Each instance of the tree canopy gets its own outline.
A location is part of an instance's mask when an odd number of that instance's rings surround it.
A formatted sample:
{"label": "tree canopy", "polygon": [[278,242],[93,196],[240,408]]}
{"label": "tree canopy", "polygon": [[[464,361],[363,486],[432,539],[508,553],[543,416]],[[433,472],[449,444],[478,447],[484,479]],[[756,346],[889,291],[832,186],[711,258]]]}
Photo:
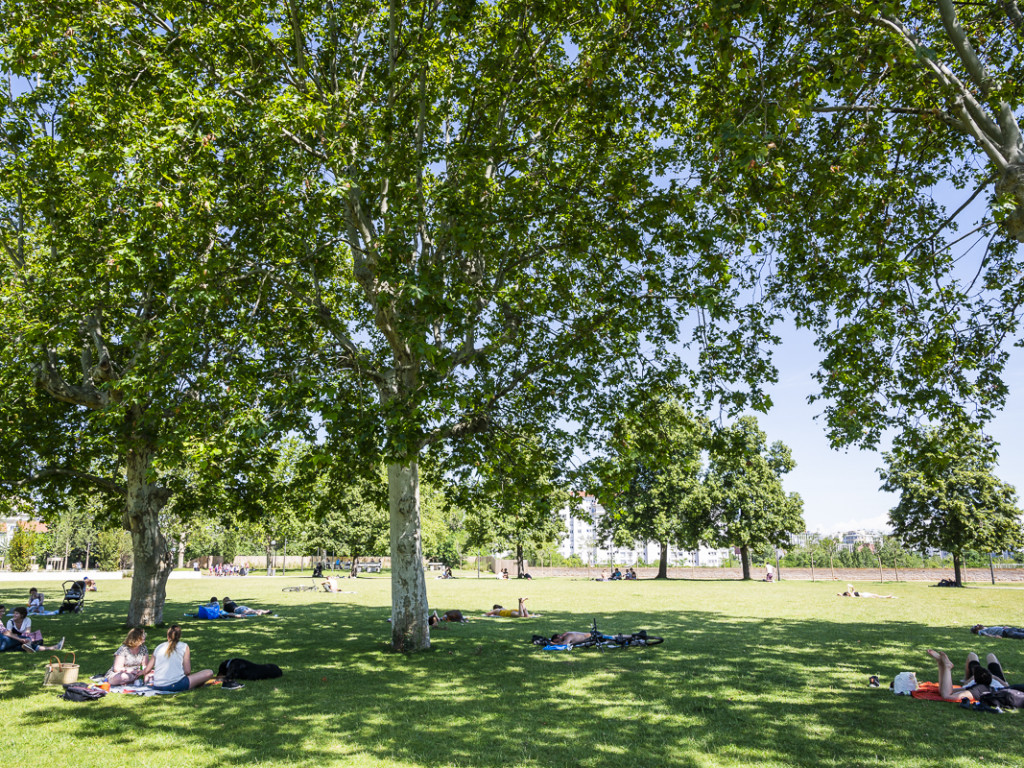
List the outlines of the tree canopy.
{"label": "tree canopy", "polygon": [[766,544],[778,547],[788,544],[790,535],[806,529],[802,517],[802,500],[797,493],[786,494],[780,479],[795,467],[790,449],[779,440],[768,446],[766,434],[760,430],[755,417],[743,416],[734,423],[719,430],[713,438],[707,480],[709,503],[706,516],[692,519],[698,538],[718,546],[736,546],[740,548],[743,578],[750,579],[750,547]]}
{"label": "tree canopy", "polygon": [[1003,402],[1007,389],[1000,376],[1008,342],[1017,342],[1023,281],[1020,258],[1024,232],[1024,147],[1020,127],[1024,105],[1024,31],[1018,2],[813,2],[790,0],[778,3],[688,4],[683,11],[687,33],[680,48],[699,83],[686,93],[692,158],[710,200],[752,223],[750,248],[771,254],[776,267],[769,293],[816,334],[823,359],[818,380],[834,443],[876,443],[886,427],[911,424],[915,415],[966,421],[988,418]]}
{"label": "tree canopy", "polygon": [[950,552],[954,559],[955,583],[961,585],[961,564],[967,550],[975,549],[989,552],[1010,550],[1024,544],[1024,530],[1015,489],[992,474],[998,456],[993,442],[979,433],[956,428],[932,427],[903,433],[896,441],[892,451],[883,455],[887,465],[879,470],[884,490],[900,494],[899,502],[889,513],[895,535],[907,546],[915,549],[936,548]]}
{"label": "tree canopy", "polygon": [[677,402],[660,402],[653,400],[628,414],[623,415],[610,431],[605,454],[591,462],[590,469],[596,482],[596,493],[602,500],[608,514],[598,523],[601,528],[619,544],[637,541],[657,541],[661,546],[658,578],[667,577],[668,546],[672,544],[686,548],[695,548],[701,541],[694,534],[693,518],[704,518],[709,503],[704,482],[704,454],[710,447],[710,425],[705,418],[692,413]]}

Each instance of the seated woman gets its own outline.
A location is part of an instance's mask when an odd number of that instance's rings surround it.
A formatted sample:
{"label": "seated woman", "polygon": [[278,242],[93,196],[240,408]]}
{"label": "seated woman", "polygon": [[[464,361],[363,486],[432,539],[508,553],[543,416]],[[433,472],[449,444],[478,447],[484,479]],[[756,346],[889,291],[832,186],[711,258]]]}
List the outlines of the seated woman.
{"label": "seated woman", "polygon": [[836,594],[839,596],[867,598],[892,599],[897,599],[896,596],[890,595],[883,595],[869,592],[855,591],[852,584],[848,584],[845,592]]}
{"label": "seated woman", "polygon": [[207,669],[192,674],[190,651],[189,646],[181,641],[181,626],[175,624],[168,629],[166,642],[160,644],[149,658],[143,672],[143,676],[149,685],[158,690],[176,692],[185,691],[202,686],[214,676],[213,670]]}
{"label": "seated woman", "polygon": [[532,617],[525,605],[528,598],[521,597],[519,600],[519,610],[505,609],[497,604],[491,611],[485,613],[485,616],[514,617],[525,618]]}
{"label": "seated woman", "polygon": [[85,591],[89,591],[94,592],[98,591],[95,580],[94,580],[89,577],[84,577],[83,582]]}
{"label": "seated woman", "polygon": [[142,628],[133,628],[127,635],[126,639],[115,652],[112,666],[105,675],[107,682],[112,686],[130,685],[141,677],[148,660],[148,651],[145,644],[146,634]]}
{"label": "seated woman", "polygon": [[334,576],[328,576],[321,584],[325,591],[335,593],[340,591],[339,586],[337,580]]}
{"label": "seated woman", "polygon": [[29,592],[28,615],[34,615],[41,614],[45,611],[44,604],[44,595],[35,588],[30,588]]}
{"label": "seated woman", "polygon": [[[0,630],[4,642],[0,646],[0,650],[15,650],[19,648],[27,652],[54,650],[62,650],[65,642],[63,637],[55,646],[41,646],[42,636],[41,632],[33,632],[30,618],[26,607],[18,607],[12,610],[12,619],[7,622],[6,629]],[[0,618],[6,610],[5,606],[0,606],[3,610],[0,614]]]}
{"label": "seated woman", "polygon": [[243,617],[246,616],[259,616],[271,614],[273,611],[266,609],[253,609],[243,605],[239,605],[232,601],[229,597],[225,596],[222,603],[222,610],[228,615]]}
{"label": "seated woman", "polygon": [[953,687],[952,676],[953,663],[945,653],[930,649],[926,652],[937,662],[939,677],[940,696],[947,699],[979,700],[984,693],[1008,687],[1001,665],[993,653],[987,656],[987,668],[981,666],[978,656],[972,652],[968,654],[965,664],[965,681],[961,687]]}

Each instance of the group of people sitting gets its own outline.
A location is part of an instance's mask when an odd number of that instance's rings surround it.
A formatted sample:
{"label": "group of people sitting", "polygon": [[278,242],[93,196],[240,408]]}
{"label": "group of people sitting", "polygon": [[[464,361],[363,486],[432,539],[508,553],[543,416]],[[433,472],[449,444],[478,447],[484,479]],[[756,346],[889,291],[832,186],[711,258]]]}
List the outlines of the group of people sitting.
{"label": "group of people sitting", "polygon": [[[33,630],[28,608],[20,606],[13,609],[12,616],[0,630],[0,652],[21,650],[27,652],[62,650],[65,642],[64,637],[55,645],[48,646],[42,645],[42,631]],[[6,614],[7,609],[5,605],[0,604],[0,623]]]}
{"label": "group of people sitting", "polygon": [[211,668],[192,673],[191,655],[189,645],[181,641],[182,629],[176,624],[167,629],[166,642],[159,644],[151,655],[145,645],[146,633],[141,627],[130,630],[124,641],[115,652],[112,666],[105,675],[105,681],[112,686],[143,684],[160,691],[177,692],[193,689],[201,686],[215,676]]}
{"label": "group of people sitting", "polygon": [[[211,564],[208,569],[208,575],[213,576],[234,576],[232,575],[246,576],[249,571],[244,565],[238,566],[229,564]],[[198,569],[198,563],[196,563],[196,569]]]}
{"label": "group of people sitting", "polygon": [[637,576],[635,570],[629,566],[624,573],[617,567],[616,567],[609,577],[607,571],[602,570],[599,578],[594,580],[598,581],[636,580]]}

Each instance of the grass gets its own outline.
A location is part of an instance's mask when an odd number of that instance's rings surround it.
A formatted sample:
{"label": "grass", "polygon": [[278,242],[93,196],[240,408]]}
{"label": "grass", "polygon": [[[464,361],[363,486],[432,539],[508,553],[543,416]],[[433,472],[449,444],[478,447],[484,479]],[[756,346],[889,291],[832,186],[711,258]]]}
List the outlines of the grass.
{"label": "grass", "polygon": [[[196,670],[235,656],[278,663],[286,672],[280,680],[249,682],[240,692],[210,688],[173,697],[140,698],[112,695],[97,703],[68,703],[41,686],[43,655],[0,654],[0,705],[5,741],[20,760],[42,768],[141,766],[345,766],[562,766],[597,767],[838,766],[934,766],[1021,765],[1024,760],[1024,714],[994,716],[891,695],[883,686],[900,670],[916,670],[921,681],[936,678],[925,648],[945,648],[959,665],[967,650],[997,651],[1012,682],[1024,681],[1024,642],[975,638],[967,629],[975,622],[1020,624],[1023,589],[1003,586],[939,589],[917,583],[860,585],[866,590],[897,593],[899,601],[836,598],[844,583],[782,582],[778,584],[690,581],[601,583],[563,579],[504,582],[470,577],[427,582],[432,608],[462,608],[472,623],[434,630],[432,651],[408,656],[388,653],[390,582],[386,576],[341,581],[357,594],[282,593],[280,589],[301,579],[256,577],[171,581],[165,617],[182,622]],[[121,637],[129,584],[100,581],[101,592],[89,595],[84,615],[37,619],[49,643],[66,634],[86,676],[104,672]],[[646,629],[667,639],[659,648],[614,651],[545,652],[527,643],[532,634],[587,629],[593,617],[606,632]],[[213,593],[258,607],[276,607],[280,617],[213,622],[180,618]],[[524,620],[479,618],[495,602],[512,607],[521,593],[543,617]],[[11,607],[23,602],[27,587],[0,584],[0,600]],[[870,674],[881,675],[883,688],[868,688]],[[154,648],[163,633],[152,630],[149,645]]]}

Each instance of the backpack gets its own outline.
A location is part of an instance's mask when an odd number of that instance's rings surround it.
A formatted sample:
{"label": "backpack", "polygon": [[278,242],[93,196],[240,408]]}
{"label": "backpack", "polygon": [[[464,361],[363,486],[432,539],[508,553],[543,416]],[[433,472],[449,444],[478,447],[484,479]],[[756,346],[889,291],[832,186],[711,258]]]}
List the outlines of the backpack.
{"label": "backpack", "polygon": [[197,610],[197,615],[199,619],[219,619],[221,615],[221,609],[219,606],[207,605],[200,605]]}
{"label": "backpack", "polygon": [[64,693],[60,698],[65,700],[77,702],[94,701],[104,697],[107,693],[106,691],[98,688],[92,687],[83,683],[73,683],[64,685]]}
{"label": "backpack", "polygon": [[1024,708],[1024,691],[1018,690],[1014,688],[1004,688],[998,690],[984,693],[979,700],[984,704],[990,706],[998,706],[1001,708]]}

